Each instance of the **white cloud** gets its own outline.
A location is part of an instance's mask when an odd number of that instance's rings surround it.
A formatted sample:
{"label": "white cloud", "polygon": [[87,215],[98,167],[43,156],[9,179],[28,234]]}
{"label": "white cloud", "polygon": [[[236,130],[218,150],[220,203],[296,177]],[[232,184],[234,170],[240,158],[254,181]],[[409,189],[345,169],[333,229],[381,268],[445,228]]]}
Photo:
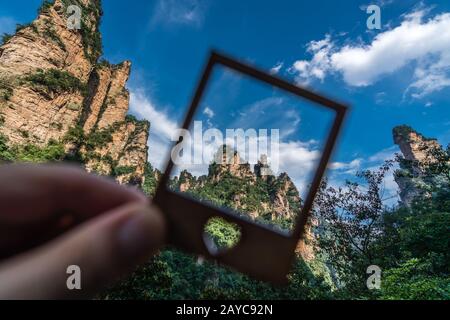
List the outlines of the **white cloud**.
{"label": "white cloud", "polygon": [[[437,60],[427,63],[422,63],[422,65],[417,67],[414,74],[415,81],[410,85],[405,93],[412,92],[411,95],[414,98],[422,98],[433,92],[439,91],[446,87],[450,87],[450,52],[444,52]],[[450,51],[450,44],[448,49]]]}
{"label": "white cloud", "polygon": [[308,189],[308,185],[310,184],[317,165],[321,155],[321,152],[314,147],[314,143],[303,142],[299,141],[291,141],[287,142],[279,142],[279,169],[278,173],[285,172],[290,176],[303,198],[305,197]]}
{"label": "white cloud", "polygon": [[273,74],[278,74],[282,67],[283,67],[284,63],[282,62],[278,62],[270,69],[270,73]]}
{"label": "white cloud", "polygon": [[275,106],[279,106],[283,104],[284,100],[282,97],[270,97],[263,99],[255,102],[245,107],[244,109],[248,109],[248,113],[255,113],[260,112],[265,109],[271,107]]}
{"label": "white cloud", "polygon": [[146,96],[143,90],[138,89],[136,90],[130,90],[130,113],[137,116],[138,118],[150,121],[151,125],[148,143],[149,149],[148,159],[153,166],[159,169],[164,169],[170,149],[173,143],[172,138],[178,131],[178,126],[175,120],[174,120],[169,117],[167,112],[157,109],[153,102]]}
{"label": "white cloud", "polygon": [[340,170],[348,174],[353,174],[362,168],[361,167],[362,160],[361,158],[357,158],[347,163],[345,162],[335,162],[331,163],[328,167],[333,170]]}
{"label": "white cloud", "polygon": [[370,163],[381,163],[385,161],[386,160],[392,159],[396,156],[395,155],[399,150],[397,146],[395,145],[388,148],[382,150],[376,153],[369,157],[368,157],[367,161]]}
{"label": "white cloud", "polygon": [[154,8],[154,12],[151,21],[151,25],[159,24],[168,25],[190,25],[195,27],[199,27],[203,24],[207,3],[203,0],[158,0]]}
{"label": "white cloud", "polygon": [[313,55],[312,60],[301,60],[295,61],[289,71],[297,75],[296,79],[298,83],[303,84],[308,84],[312,78],[316,78],[323,81],[327,72],[332,68],[330,58],[332,54],[333,46],[334,46],[331,40],[331,37],[328,33],[323,40],[315,41],[311,41],[307,46],[307,51]]}
{"label": "white cloud", "polygon": [[338,173],[353,174],[360,170],[366,169],[370,167],[377,166],[385,161],[389,159],[393,159],[398,151],[398,147],[394,145],[394,146],[381,150],[370,156],[364,158],[360,157],[354,159],[348,162],[334,162],[329,165],[329,169],[337,171]]}
{"label": "white cloud", "polygon": [[177,124],[174,120],[170,119],[167,112],[157,110],[155,106],[145,94],[142,90],[132,90],[130,98],[130,111],[134,114],[138,115],[142,118],[150,120],[152,125],[152,129],[155,133],[163,138],[169,139],[177,132],[178,128]]}
{"label": "white cloud", "polygon": [[307,83],[313,79],[323,80],[329,74],[337,73],[342,75],[345,82],[352,86],[370,86],[384,76],[391,74],[411,63],[416,63],[416,70],[411,84],[407,90],[412,97],[419,98],[444,88],[450,86],[450,53],[449,49],[450,37],[450,13],[442,13],[426,20],[427,9],[419,9],[409,14],[404,15],[399,26],[377,34],[369,44],[362,43],[348,44],[341,46],[332,40],[330,35],[326,35],[324,39],[317,41],[311,41],[307,46],[307,51],[312,54],[311,60],[301,60],[295,61],[290,69],[296,76],[299,83]]}
{"label": "white cloud", "polygon": [[209,118],[213,118],[215,114],[213,110],[211,108],[207,107],[205,107],[204,111],[203,109],[203,114],[204,114]]}
{"label": "white cloud", "polygon": [[[230,128],[263,128],[280,129],[280,137],[282,140],[297,131],[301,120],[300,114],[297,109],[289,104],[289,100],[284,97],[272,96],[254,102],[241,108],[245,111],[239,113],[239,115],[234,122],[230,124]],[[277,117],[273,117],[272,114],[277,114]]]}

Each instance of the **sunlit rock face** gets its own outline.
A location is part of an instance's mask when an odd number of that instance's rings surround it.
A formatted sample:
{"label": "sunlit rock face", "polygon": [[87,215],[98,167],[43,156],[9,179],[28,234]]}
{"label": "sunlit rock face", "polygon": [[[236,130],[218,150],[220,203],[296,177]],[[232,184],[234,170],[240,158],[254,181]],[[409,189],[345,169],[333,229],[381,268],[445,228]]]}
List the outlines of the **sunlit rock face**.
{"label": "sunlit rock face", "polygon": [[[94,171],[106,175],[112,175],[121,183],[142,184],[147,158],[147,141],[150,124],[145,121],[138,121],[133,117],[127,116],[129,105],[129,92],[125,87],[130,73],[131,63],[127,61],[114,66],[105,61],[98,62],[101,52],[101,36],[98,29],[101,16],[100,0],[81,0],[73,1],[57,0],[52,4],[45,4],[40,8],[38,16],[32,23],[22,27],[0,47],[0,116],[2,120],[0,131],[8,140],[9,145],[24,145],[29,144],[44,146],[51,142],[62,143],[68,155],[77,156],[89,171]],[[82,7],[83,17],[82,30],[68,30],[66,10],[71,3]]]}

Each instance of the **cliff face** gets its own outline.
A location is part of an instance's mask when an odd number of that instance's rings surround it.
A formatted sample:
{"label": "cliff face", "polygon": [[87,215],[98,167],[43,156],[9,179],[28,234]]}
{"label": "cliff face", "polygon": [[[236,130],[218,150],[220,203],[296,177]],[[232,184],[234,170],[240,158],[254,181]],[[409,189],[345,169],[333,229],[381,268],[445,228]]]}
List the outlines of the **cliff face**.
{"label": "cliff face", "polygon": [[[101,38],[98,28],[101,15],[100,0],[55,0],[53,4],[45,1],[39,12],[38,18],[28,25],[19,27],[15,35],[8,39],[0,48],[0,115],[1,121],[0,132],[7,140],[10,146],[31,144],[43,147],[51,143],[61,143],[69,156],[83,162],[89,171],[96,171],[101,174],[114,175],[120,183],[141,183],[147,157],[147,142],[149,123],[140,121],[126,115],[128,111],[129,94],[125,87],[130,71],[131,63],[126,61],[118,65],[111,65],[106,62],[97,63],[101,52]],[[81,30],[68,30],[67,25],[67,5],[76,4],[82,9],[82,17]]]}
{"label": "cliff face", "polygon": [[101,12],[99,1],[91,0],[85,0],[71,1],[70,4],[78,4],[83,10],[83,21],[85,25],[81,31],[68,30],[66,13],[68,1],[56,0],[53,5],[45,4],[40,8],[38,18],[28,25],[21,26],[14,36],[5,43],[0,49],[1,59],[0,72],[18,76],[33,72],[38,68],[47,69],[56,68],[67,71],[84,82],[88,80],[93,65],[100,54],[98,44],[94,44],[94,38],[99,37],[98,28]]}
{"label": "cliff face", "polygon": [[402,153],[402,157],[399,162],[401,168],[395,172],[394,178],[399,187],[401,201],[403,205],[410,206],[416,197],[425,197],[429,196],[433,185],[439,182],[439,175],[430,174],[428,169],[439,162],[439,154],[445,152],[440,144],[434,139],[427,138],[408,126],[398,126],[393,129],[393,135],[394,141],[399,147]]}
{"label": "cliff face", "polygon": [[[284,172],[278,176],[273,175],[267,162],[267,158],[263,156],[259,162],[255,165],[252,172],[250,165],[242,162],[238,153],[224,146],[223,150],[219,150],[213,162],[209,166],[207,175],[196,177],[184,169],[179,176],[174,178],[172,182],[172,188],[181,192],[189,193],[199,200],[213,203],[219,206],[230,208],[243,213],[255,220],[285,228],[291,228],[293,222],[301,210],[302,202],[298,190],[288,175]],[[307,260],[311,260],[314,256],[310,242],[313,238],[311,225],[307,225],[306,241],[301,240],[296,250]]]}

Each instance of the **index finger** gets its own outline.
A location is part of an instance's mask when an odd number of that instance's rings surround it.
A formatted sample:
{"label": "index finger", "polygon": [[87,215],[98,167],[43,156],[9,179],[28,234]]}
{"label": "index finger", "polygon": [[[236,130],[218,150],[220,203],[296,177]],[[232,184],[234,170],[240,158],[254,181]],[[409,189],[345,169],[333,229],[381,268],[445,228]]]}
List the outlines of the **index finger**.
{"label": "index finger", "polygon": [[83,220],[129,202],[146,202],[146,197],[137,190],[119,185],[110,179],[99,177],[88,173],[78,167],[66,165],[18,165],[14,164],[0,166],[0,224],[13,224],[30,223],[51,218],[56,212],[70,212],[76,215],[78,219]]}
{"label": "index finger", "polygon": [[78,167],[63,165],[5,165],[0,167],[0,259],[28,250],[52,239],[69,229],[91,218],[127,203],[147,201],[145,196],[136,190],[119,185],[110,179],[100,177],[87,173]]}

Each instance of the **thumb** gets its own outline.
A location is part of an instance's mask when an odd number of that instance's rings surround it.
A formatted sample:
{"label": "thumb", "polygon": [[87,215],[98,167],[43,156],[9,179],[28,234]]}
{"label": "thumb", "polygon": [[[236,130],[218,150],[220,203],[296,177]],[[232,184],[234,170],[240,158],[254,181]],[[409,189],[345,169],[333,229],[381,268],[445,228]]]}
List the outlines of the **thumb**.
{"label": "thumb", "polygon": [[[148,204],[128,204],[101,215],[84,223],[63,236],[35,250],[9,260],[0,267],[0,299],[37,299],[78,298],[89,297],[126,273],[131,271],[139,264],[144,262],[164,244],[165,232],[165,223],[162,215],[157,208]],[[74,277],[79,275],[81,289],[70,290],[68,284],[74,269]]]}

